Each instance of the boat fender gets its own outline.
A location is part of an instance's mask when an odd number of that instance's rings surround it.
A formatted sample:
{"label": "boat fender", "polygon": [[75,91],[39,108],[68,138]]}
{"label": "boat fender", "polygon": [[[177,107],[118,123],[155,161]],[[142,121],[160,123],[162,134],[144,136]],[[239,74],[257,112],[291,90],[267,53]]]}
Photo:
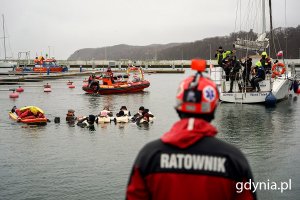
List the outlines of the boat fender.
{"label": "boat fender", "polygon": [[60,117],[55,117],[54,119],[54,123],[60,123]]}
{"label": "boat fender", "polygon": [[274,107],[276,104],[276,98],[271,91],[266,97],[265,100],[265,105],[268,107]]}

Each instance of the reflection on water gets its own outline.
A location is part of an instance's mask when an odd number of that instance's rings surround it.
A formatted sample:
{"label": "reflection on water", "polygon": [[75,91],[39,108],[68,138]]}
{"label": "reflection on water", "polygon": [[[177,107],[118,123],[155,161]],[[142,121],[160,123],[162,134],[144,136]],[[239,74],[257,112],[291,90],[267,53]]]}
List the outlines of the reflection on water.
{"label": "reflection on water", "polygon": [[[84,94],[81,88],[82,80],[77,77],[71,80],[77,88],[70,90],[66,84],[68,80],[54,80],[49,82],[52,86],[52,93],[46,93],[39,87],[26,87],[26,85],[35,85],[44,83],[25,83],[25,93],[20,94],[20,98],[13,101],[8,98],[8,93],[0,92],[0,103],[1,107],[0,118],[0,193],[1,199],[63,199],[116,199],[123,199],[131,166],[138,152],[146,142],[159,138],[164,132],[168,131],[171,126],[178,118],[174,109],[177,86],[187,74],[156,74],[151,76],[145,75],[152,85],[145,92],[133,94],[95,96]],[[216,112],[216,119],[212,122],[219,130],[218,137],[240,148],[248,158],[254,174],[255,180],[286,181],[292,177],[292,190],[281,193],[277,191],[259,191],[259,199],[298,199],[300,188],[300,173],[297,167],[300,163],[299,153],[300,147],[299,121],[300,113],[300,103],[291,99],[280,103],[274,108],[266,108],[261,105],[221,104]],[[95,131],[68,124],[64,120],[68,109],[74,109],[76,116],[94,114],[98,114],[104,106],[109,106],[115,115],[124,104],[132,114],[137,112],[140,106],[145,106],[156,116],[154,123],[139,126],[134,123],[116,123],[95,124]],[[61,121],[58,125],[52,122],[43,127],[29,127],[12,122],[8,117],[8,112],[14,104],[19,107],[27,105],[35,105],[42,108],[51,121],[56,117],[60,117]]]}
{"label": "reflection on water", "polygon": [[[217,118],[214,123],[220,131],[219,137],[239,147],[246,155],[252,167],[256,181],[287,181],[291,178],[294,186],[298,189],[300,184],[299,173],[295,166],[300,164],[299,156],[291,153],[300,149],[299,123],[296,122],[299,118],[299,104],[290,99],[279,103],[276,108],[266,108],[262,105],[221,104],[217,112]],[[297,193],[299,196],[299,190],[294,189],[293,191],[287,191],[282,194],[277,191],[259,191],[258,194],[261,199],[293,199]]]}

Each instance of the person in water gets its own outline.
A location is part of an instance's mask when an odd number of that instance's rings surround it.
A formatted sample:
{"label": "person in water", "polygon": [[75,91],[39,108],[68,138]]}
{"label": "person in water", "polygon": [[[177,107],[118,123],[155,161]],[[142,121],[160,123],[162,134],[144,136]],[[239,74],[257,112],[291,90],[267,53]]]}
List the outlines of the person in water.
{"label": "person in water", "polygon": [[69,109],[66,115],[66,122],[69,123],[74,123],[77,119],[77,117],[75,115],[75,110],[71,109]]}
{"label": "person in water", "polygon": [[116,114],[117,117],[127,116],[131,116],[130,111],[128,111],[126,106],[122,106],[120,109],[119,113]]}
{"label": "person in water", "polygon": [[153,118],[154,116],[154,115],[150,113],[149,109],[144,109],[143,113],[142,111],[142,115],[141,117],[137,119],[137,123],[139,123],[143,122],[148,123],[150,122],[150,118]]}
{"label": "person in water", "polygon": [[96,122],[97,124],[98,119],[97,121],[96,116],[92,115],[87,116],[89,117],[85,117],[83,118],[78,120],[77,125],[83,128],[89,128],[91,130],[95,130],[94,123]]}
{"label": "person in water", "polygon": [[101,117],[112,117],[113,115],[111,111],[110,111],[108,106],[105,106],[102,111],[101,110],[98,116]]}
{"label": "person in water", "polygon": [[143,116],[143,111],[145,110],[144,106],[140,106],[138,111],[132,118],[133,123],[135,121]]}
{"label": "person in water", "polygon": [[202,70],[195,75],[187,78],[180,85],[176,98],[177,104],[175,108],[179,116],[180,120],[174,124],[172,128],[160,138],[145,145],[138,154],[132,167],[126,191],[126,200],[155,199],[170,199],[175,200],[190,199],[213,200],[217,199],[228,200],[255,200],[256,196],[255,192],[249,189],[245,189],[238,193],[236,184],[240,183],[243,184],[253,180],[250,167],[245,157],[240,150],[216,137],[217,129],[210,123],[214,119],[216,107],[218,106],[219,94],[216,84],[208,78],[204,77],[202,71],[206,66],[206,61],[192,60],[192,68]]}

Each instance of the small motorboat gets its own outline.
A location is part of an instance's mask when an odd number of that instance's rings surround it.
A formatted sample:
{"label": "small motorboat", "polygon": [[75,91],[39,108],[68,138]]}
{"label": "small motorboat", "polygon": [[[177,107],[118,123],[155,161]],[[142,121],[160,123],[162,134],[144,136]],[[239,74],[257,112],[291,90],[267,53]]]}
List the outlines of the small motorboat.
{"label": "small motorboat", "polygon": [[34,67],[31,68],[27,67],[17,67],[15,70],[19,72],[30,72],[45,73],[49,70],[50,73],[64,72],[68,71],[68,68],[65,66],[58,65],[56,59],[52,58],[45,59],[43,56],[40,56],[34,60]]}
{"label": "small motorboat", "polygon": [[[100,83],[97,81],[93,81],[90,85],[86,84],[84,84],[82,88],[86,93],[91,94],[107,94],[128,93],[139,92],[150,86],[150,82],[146,80],[144,80],[144,74],[141,68],[139,67],[128,67],[126,75],[121,76],[119,75],[115,77],[113,76],[112,72],[110,72],[105,75],[100,79]],[[129,80],[130,74],[131,73],[133,73],[132,80]]]}

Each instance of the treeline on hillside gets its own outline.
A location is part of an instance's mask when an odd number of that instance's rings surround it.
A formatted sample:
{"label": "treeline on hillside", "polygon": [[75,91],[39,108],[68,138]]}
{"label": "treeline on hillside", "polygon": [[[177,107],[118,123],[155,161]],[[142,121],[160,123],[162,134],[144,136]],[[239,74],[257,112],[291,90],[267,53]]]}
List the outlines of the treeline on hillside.
{"label": "treeline on hillside", "polygon": [[[123,60],[121,59],[130,60],[187,60],[195,58],[213,59],[216,49],[221,45],[225,50],[229,50],[233,49],[233,42],[238,38],[256,40],[258,35],[251,30],[247,32],[242,31],[237,33],[232,33],[228,36],[216,37],[208,38],[194,42],[186,43],[156,44],[145,46],[116,45],[116,46],[98,48],[80,49],[73,53],[68,59],[69,60]],[[299,58],[300,50],[300,24],[298,27],[280,28],[273,29],[274,37],[274,42],[270,42],[271,57],[276,57],[276,53],[280,50],[284,52],[286,58]],[[246,55],[246,51],[238,50],[237,55],[238,57],[242,57]],[[255,54],[255,52],[248,52],[248,54]]]}
{"label": "treeline on hillside", "polygon": [[[233,42],[238,38],[254,40],[257,39],[257,34],[252,31],[244,32],[232,33],[228,36],[220,37],[207,38],[202,40],[184,44],[166,49],[162,50],[159,54],[158,59],[161,60],[168,60],[181,59],[186,60],[191,59],[197,57],[208,59],[212,57],[213,60],[216,49],[221,46],[226,50],[233,50]],[[271,57],[276,57],[277,52],[281,50],[284,52],[286,58],[299,58],[300,50],[300,26],[295,28],[291,27],[287,28],[278,28],[273,31],[274,39],[274,43],[270,42]],[[241,57],[245,56],[247,52],[243,50],[237,50],[237,56]],[[247,54],[255,54],[256,52],[251,51]],[[269,35],[269,33],[266,34]]]}

